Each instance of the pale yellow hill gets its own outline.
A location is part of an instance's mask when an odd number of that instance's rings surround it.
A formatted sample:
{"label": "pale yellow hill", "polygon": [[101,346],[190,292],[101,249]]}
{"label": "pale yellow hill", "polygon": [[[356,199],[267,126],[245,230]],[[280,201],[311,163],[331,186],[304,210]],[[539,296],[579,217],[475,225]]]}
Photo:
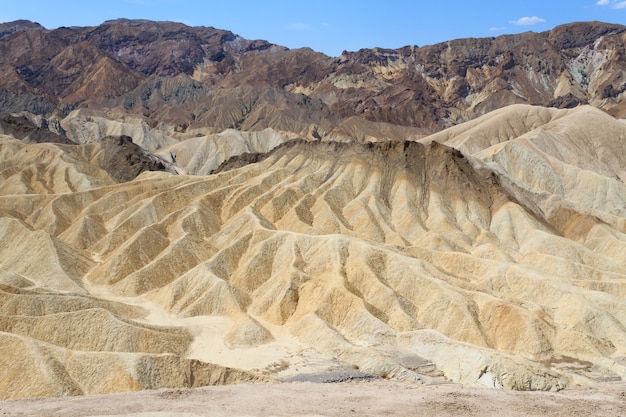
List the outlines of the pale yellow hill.
{"label": "pale yellow hill", "polygon": [[161,148],[155,153],[160,157],[176,166],[179,171],[190,175],[206,175],[218,167],[223,162],[231,157],[245,153],[265,153],[288,140],[296,138],[295,134],[280,133],[270,128],[257,132],[243,132],[232,129],[228,129],[218,134],[212,134],[184,140],[172,145]]}
{"label": "pale yellow hill", "polygon": [[111,114],[104,114],[86,109],[79,109],[69,114],[61,123],[69,138],[80,144],[96,144],[106,137],[126,135],[132,138],[133,142],[149,152],[158,156],[172,165],[180,173],[195,175],[206,175],[216,168],[224,161],[231,157],[245,153],[266,153],[283,142],[299,137],[297,133],[278,132],[271,128],[249,132],[227,129],[217,134],[213,128],[191,129],[187,132],[177,131],[174,127],[163,124],[152,128],[141,118]]}
{"label": "pale yellow hill", "polygon": [[431,132],[427,129],[395,125],[390,123],[378,122],[374,122],[355,115],[344,120],[329,133],[328,137],[333,141],[352,142],[352,141],[363,142],[377,142],[391,140],[416,140],[424,137]]}
{"label": "pale yellow hill", "polygon": [[175,133],[173,128],[167,128],[163,129],[151,128],[146,122],[141,119],[136,117],[124,116],[112,117],[96,111],[91,111],[87,109],[77,109],[71,113],[60,122],[67,133],[68,137],[78,143],[89,143],[96,142],[107,136],[117,136],[124,135],[132,137],[134,142],[151,153],[160,148],[177,143],[179,141],[174,138]]}
{"label": "pale yellow hill", "polygon": [[[287,141],[268,154],[232,160],[217,174],[196,177],[147,171],[129,183],[68,189],[80,175],[61,182],[50,180],[50,171],[63,166],[68,151],[62,146],[51,147],[48,162],[34,167],[6,150],[2,177],[17,183],[21,171],[33,170],[44,186],[13,188],[0,196],[0,277],[3,301],[0,310],[0,336],[6,340],[2,381],[27,373],[28,379],[2,389],[6,398],[102,392],[162,386],[188,386],[220,381],[221,366],[239,368],[228,381],[256,379],[263,373],[279,377],[343,366],[388,377],[429,383],[438,373],[425,374],[424,362],[451,380],[469,385],[546,390],[626,377],[626,242],[623,177],[624,155],[623,124],[588,108],[561,111],[528,107],[514,107],[483,118],[483,125],[460,126],[437,137],[473,151],[471,156],[442,145],[411,142],[351,143]],[[207,378],[175,377],[177,365],[185,376],[197,365]],[[2,143],[24,152],[49,145],[27,145],[8,140]],[[120,385],[95,382],[111,380],[107,369],[120,369]],[[206,169],[191,157],[189,166]]]}
{"label": "pale yellow hill", "polygon": [[74,146],[66,146],[48,143],[36,144],[27,144],[12,137],[0,134],[0,195],[13,195],[59,193],[83,191],[116,183],[105,171],[90,163],[84,154],[85,149]]}
{"label": "pale yellow hill", "polygon": [[541,214],[563,232],[575,222],[580,230],[586,223],[578,218],[578,213],[591,216],[609,224],[621,231],[626,231],[626,125],[590,105],[567,110],[560,110],[522,105],[517,105],[504,108],[467,123],[423,139],[423,144],[435,141],[454,147],[487,163],[489,167],[500,174],[505,185],[518,199],[536,205]]}
{"label": "pale yellow hill", "polygon": [[146,354],[135,351],[122,353],[73,351],[13,334],[0,332],[0,351],[2,355],[0,361],[0,399],[32,398],[111,393],[164,388],[196,387],[210,385],[221,385],[239,382],[262,382],[264,378],[242,371],[189,359],[184,359],[177,355],[169,354]]}

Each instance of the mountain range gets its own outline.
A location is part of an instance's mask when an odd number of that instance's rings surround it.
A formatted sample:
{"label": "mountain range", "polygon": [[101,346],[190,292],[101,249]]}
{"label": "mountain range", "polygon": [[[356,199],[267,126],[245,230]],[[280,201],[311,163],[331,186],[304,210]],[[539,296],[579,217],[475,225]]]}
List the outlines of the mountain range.
{"label": "mountain range", "polygon": [[[543,33],[527,33],[480,39],[462,39],[425,47],[409,46],[395,50],[377,49],[345,52],[339,57],[329,57],[308,49],[291,50],[263,41],[249,41],[227,31],[204,27],[189,27],[179,23],[129,20],[114,20],[95,27],[46,29],[35,23],[23,21],[0,24],[0,110],[7,112],[26,111],[63,117],[75,109],[90,108],[116,118],[133,114],[152,126],[161,123],[176,131],[203,129],[217,134],[227,128],[258,131],[268,127],[299,133],[308,138],[327,137],[335,130],[341,131],[353,116],[367,121],[415,128],[417,132],[431,133],[511,104],[526,104],[565,108],[589,103],[618,118],[625,115],[623,96],[625,89],[624,26],[594,22],[565,25]],[[384,133],[386,125],[377,125]]]}
{"label": "mountain range", "polygon": [[228,31],[173,23],[120,19],[97,26],[48,29],[27,20],[0,24],[0,249],[0,399],[60,396],[245,382],[305,380],[312,377],[391,378],[420,383],[454,382],[474,386],[527,390],[555,390],[602,381],[623,381],[626,376],[626,59],[626,27],[598,22],[574,23],[545,32],[451,41],[431,46],[362,50],[332,58],[308,49],[292,50],[260,40],[246,40]]}

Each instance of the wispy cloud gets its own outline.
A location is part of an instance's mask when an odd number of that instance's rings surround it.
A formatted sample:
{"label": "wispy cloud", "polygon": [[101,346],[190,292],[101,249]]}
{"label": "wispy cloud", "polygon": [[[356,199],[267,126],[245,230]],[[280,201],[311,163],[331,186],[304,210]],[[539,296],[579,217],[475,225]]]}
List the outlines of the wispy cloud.
{"label": "wispy cloud", "polygon": [[509,22],[510,24],[526,26],[530,25],[534,25],[540,23],[544,23],[545,19],[535,16],[531,16],[533,17],[522,17],[516,20],[511,21]]}
{"label": "wispy cloud", "polygon": [[491,27],[490,26],[489,31],[503,31],[507,28],[503,27]]}
{"label": "wispy cloud", "polygon": [[292,30],[303,31],[308,31],[312,30],[312,26],[310,24],[304,23],[292,23],[287,25],[287,28]]}
{"label": "wispy cloud", "polygon": [[626,1],[620,0],[622,1],[614,0],[598,0],[595,5],[602,6],[608,6],[613,9],[625,9],[626,7]]}

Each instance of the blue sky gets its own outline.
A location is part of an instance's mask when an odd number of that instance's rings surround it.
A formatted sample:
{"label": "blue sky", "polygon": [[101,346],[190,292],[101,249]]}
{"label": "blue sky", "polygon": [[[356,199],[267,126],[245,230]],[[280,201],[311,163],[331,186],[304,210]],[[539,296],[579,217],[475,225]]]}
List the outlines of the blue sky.
{"label": "blue sky", "polygon": [[426,45],[463,37],[486,37],[528,31],[544,31],[564,23],[595,20],[626,25],[626,0],[533,0],[521,1],[491,0],[482,1],[442,0],[413,1],[389,0],[385,1],[351,0],[261,0],[253,1],[231,0],[107,0],[65,0],[58,2],[39,0],[0,0],[0,21],[5,22],[20,19],[36,21],[48,28],[63,26],[93,26],[118,17],[177,21],[194,26],[210,26],[231,31],[247,39],[262,39],[291,48],[307,46],[332,56],[339,56],[342,51],[373,47],[396,48],[408,45]]}

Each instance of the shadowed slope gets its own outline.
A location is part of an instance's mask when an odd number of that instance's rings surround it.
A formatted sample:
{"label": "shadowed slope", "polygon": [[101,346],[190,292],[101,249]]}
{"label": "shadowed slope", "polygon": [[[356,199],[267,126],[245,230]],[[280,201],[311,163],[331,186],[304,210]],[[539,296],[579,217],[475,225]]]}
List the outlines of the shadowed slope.
{"label": "shadowed slope", "polygon": [[[0,135],[0,155],[3,159],[0,163],[0,177],[3,181],[0,185],[0,195],[39,193],[37,194],[71,192],[132,180],[143,171],[175,171],[171,164],[147,152],[133,142],[129,136],[106,137],[97,143],[82,145],[60,145],[49,143],[29,145],[5,135]],[[57,135],[52,139],[64,138]],[[29,134],[27,138],[35,135]]]}
{"label": "shadowed slope", "polygon": [[[613,226],[622,232],[626,230],[626,186],[626,125],[587,105],[569,111],[527,106],[511,106],[489,114],[473,121],[438,133],[422,140],[425,144],[434,140],[455,147],[485,162],[502,176],[504,185],[521,200],[536,206],[539,213],[565,234],[568,227],[578,224],[580,229],[573,236],[582,233],[583,224],[595,223],[597,219]],[[580,215],[591,216],[587,221],[581,220]]]}

